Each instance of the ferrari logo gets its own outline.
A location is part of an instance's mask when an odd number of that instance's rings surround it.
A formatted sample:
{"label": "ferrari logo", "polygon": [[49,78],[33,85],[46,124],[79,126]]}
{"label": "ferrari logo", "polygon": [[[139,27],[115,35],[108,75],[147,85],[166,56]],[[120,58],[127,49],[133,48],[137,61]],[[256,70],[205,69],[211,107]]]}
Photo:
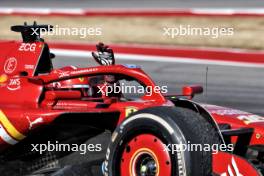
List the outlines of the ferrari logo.
{"label": "ferrari logo", "polygon": [[126,107],[125,112],[125,116],[127,117],[132,113],[136,112],[138,109],[135,107],[129,106],[131,107]]}
{"label": "ferrari logo", "polygon": [[84,80],[84,77],[81,77],[79,78],[80,82],[84,82],[85,78]]}

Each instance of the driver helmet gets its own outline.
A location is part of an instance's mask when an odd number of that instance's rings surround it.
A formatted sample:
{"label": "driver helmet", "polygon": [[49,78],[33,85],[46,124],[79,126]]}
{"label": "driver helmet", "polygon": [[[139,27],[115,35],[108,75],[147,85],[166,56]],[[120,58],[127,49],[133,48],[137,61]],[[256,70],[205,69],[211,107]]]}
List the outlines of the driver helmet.
{"label": "driver helmet", "polygon": [[[78,77],[80,78],[67,79],[65,80],[52,83],[52,87],[56,88],[57,89],[62,89],[77,90],[81,91],[81,92],[83,96],[87,96],[89,95],[90,87],[89,82],[87,77]],[[78,69],[74,66],[68,66],[60,69],[54,70],[51,72],[56,73],[67,73],[68,71],[72,71]]]}

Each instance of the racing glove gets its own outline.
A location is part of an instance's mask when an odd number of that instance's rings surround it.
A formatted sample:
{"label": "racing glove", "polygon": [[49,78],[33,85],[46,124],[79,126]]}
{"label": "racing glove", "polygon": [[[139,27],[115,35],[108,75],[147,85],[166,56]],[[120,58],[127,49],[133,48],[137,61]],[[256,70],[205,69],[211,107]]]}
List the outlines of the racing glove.
{"label": "racing glove", "polygon": [[113,50],[106,45],[102,44],[104,43],[99,43],[96,45],[97,51],[97,53],[93,52],[92,53],[93,58],[97,61],[96,62],[100,64],[101,65],[113,65],[115,64],[115,60]]}

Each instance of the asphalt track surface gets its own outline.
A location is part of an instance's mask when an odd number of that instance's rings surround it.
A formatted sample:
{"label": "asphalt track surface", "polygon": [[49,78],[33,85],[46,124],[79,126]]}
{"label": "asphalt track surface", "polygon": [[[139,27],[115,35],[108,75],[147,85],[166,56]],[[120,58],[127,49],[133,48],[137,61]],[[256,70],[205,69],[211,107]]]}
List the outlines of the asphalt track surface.
{"label": "asphalt track surface", "polygon": [[197,7],[202,8],[257,8],[264,7],[264,1],[260,0],[0,0],[0,7],[35,7],[42,8],[40,7],[59,8],[193,8]]}

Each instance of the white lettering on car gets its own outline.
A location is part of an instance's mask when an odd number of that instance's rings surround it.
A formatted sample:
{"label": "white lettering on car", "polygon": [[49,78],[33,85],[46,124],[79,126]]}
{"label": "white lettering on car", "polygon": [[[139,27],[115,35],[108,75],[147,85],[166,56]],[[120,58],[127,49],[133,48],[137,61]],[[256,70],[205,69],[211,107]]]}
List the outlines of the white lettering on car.
{"label": "white lettering on car", "polygon": [[258,116],[259,115],[255,115],[251,114],[253,115],[241,115],[237,117],[238,119],[244,121],[245,124],[248,124],[260,122],[264,122],[264,117]]}
{"label": "white lettering on car", "polygon": [[27,51],[34,52],[36,49],[36,44],[34,43],[30,44],[32,43],[22,43],[19,48],[18,50],[21,51]]}
{"label": "white lettering on car", "polygon": [[7,84],[7,89],[12,91],[17,90],[21,88],[21,83],[19,78],[13,78],[15,79],[11,78],[9,81],[8,86]]}

